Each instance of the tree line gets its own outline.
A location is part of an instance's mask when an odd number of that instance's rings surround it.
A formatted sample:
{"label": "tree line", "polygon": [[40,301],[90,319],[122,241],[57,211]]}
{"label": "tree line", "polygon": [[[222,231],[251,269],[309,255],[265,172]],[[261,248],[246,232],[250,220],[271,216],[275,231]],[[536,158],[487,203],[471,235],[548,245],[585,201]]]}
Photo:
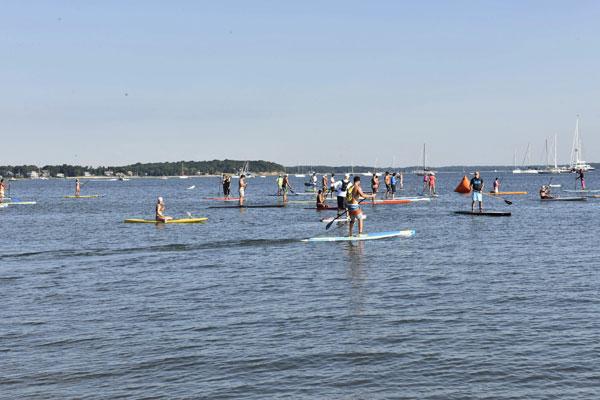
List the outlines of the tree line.
{"label": "tree line", "polygon": [[[32,172],[53,177],[60,176],[68,177],[83,176],[87,173],[91,175],[99,176],[107,174],[120,175],[118,174],[141,176],[158,176],[191,175],[219,174],[223,173],[232,174],[238,173],[245,165],[247,161],[224,159],[226,160],[197,161],[159,162],[153,163],[138,163],[122,166],[102,166],[98,167],[70,165],[66,164],[38,166],[34,165],[0,166],[0,175],[4,177],[28,177]],[[276,173],[285,171],[285,167],[280,164],[262,160],[248,161],[248,170],[257,173]]]}

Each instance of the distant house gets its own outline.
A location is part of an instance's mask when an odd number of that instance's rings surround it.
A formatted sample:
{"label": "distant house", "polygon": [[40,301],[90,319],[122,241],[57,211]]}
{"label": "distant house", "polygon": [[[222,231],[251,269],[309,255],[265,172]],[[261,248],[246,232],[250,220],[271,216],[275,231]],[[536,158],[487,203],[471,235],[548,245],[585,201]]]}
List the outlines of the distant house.
{"label": "distant house", "polygon": [[63,178],[65,177],[64,173],[57,173],[56,176],[58,178]]}
{"label": "distant house", "polygon": [[85,171],[84,174],[85,177],[90,177],[91,175],[91,173],[87,171]]}
{"label": "distant house", "polygon": [[50,176],[50,171],[48,170],[42,170],[41,172],[41,176],[45,178],[49,178]]}
{"label": "distant house", "polygon": [[105,176],[110,177],[108,176],[113,176],[114,174],[115,173],[111,170],[106,170],[104,173]]}
{"label": "distant house", "polygon": [[27,176],[32,179],[38,179],[39,177],[39,175],[37,171],[31,171],[27,173]]}

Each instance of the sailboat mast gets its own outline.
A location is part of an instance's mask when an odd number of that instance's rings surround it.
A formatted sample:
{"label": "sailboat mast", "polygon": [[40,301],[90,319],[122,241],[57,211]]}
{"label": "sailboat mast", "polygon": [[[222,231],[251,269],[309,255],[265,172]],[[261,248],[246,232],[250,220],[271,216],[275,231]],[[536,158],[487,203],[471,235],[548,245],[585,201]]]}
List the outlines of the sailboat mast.
{"label": "sailboat mast", "polygon": [[425,173],[426,165],[426,143],[424,143],[423,148],[423,170]]}
{"label": "sailboat mast", "polygon": [[558,168],[557,163],[557,134],[555,134],[554,143],[554,168],[556,169]]}
{"label": "sailboat mast", "polygon": [[548,144],[548,140],[546,137],[545,144],[546,160],[546,166],[548,169],[549,165],[549,159]]}

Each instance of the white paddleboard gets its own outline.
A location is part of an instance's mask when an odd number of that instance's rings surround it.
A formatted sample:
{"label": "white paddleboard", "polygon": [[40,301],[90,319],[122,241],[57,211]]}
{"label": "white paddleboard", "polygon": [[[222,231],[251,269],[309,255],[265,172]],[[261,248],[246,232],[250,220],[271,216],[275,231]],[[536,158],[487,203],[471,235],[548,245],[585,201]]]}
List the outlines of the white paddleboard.
{"label": "white paddleboard", "polygon": [[304,242],[326,242],[349,241],[361,241],[382,239],[389,238],[400,237],[407,238],[411,237],[415,235],[415,230],[405,230],[401,231],[395,231],[372,233],[365,234],[357,236],[321,237],[317,237],[305,239],[301,240]]}

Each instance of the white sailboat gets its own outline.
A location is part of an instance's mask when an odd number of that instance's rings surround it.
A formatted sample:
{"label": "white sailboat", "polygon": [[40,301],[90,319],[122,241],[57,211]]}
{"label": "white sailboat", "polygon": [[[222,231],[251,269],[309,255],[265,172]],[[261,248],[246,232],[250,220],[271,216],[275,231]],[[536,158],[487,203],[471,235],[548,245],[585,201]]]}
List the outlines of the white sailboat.
{"label": "white sailboat", "polygon": [[432,168],[427,167],[427,158],[426,143],[424,143],[423,146],[423,152],[422,156],[423,162],[423,167],[424,168],[420,169],[413,170],[413,173],[419,176],[422,176],[436,173],[437,172],[431,169]]}
{"label": "white sailboat", "polygon": [[293,175],[297,178],[305,178],[306,176],[306,174],[305,174],[300,171],[300,167],[297,168],[297,173]]}
{"label": "white sailboat", "polygon": [[181,166],[181,175],[178,177],[181,179],[186,179],[190,178],[188,176],[184,174],[184,166],[182,161]]}
{"label": "white sailboat", "polygon": [[513,174],[538,174],[539,172],[538,170],[529,166],[530,162],[530,151],[531,151],[530,147],[531,147],[529,143],[528,143],[523,162],[522,168],[517,168],[516,165],[516,151],[515,154],[514,162],[516,167],[512,170]]}
{"label": "white sailboat", "polygon": [[583,160],[582,145],[582,141],[581,136],[579,130],[579,114],[576,120],[576,124],[573,142],[571,154],[571,158],[570,167],[571,171],[577,171],[579,170],[588,171],[596,169],[590,165]]}
{"label": "white sailboat", "polygon": [[565,167],[559,167],[557,163],[557,135],[555,135],[553,142],[554,147],[553,152],[553,165],[550,165],[550,155],[548,143],[548,138],[545,142],[546,166],[544,169],[540,169],[539,172],[541,174],[558,174],[563,173],[570,172],[570,169]]}

